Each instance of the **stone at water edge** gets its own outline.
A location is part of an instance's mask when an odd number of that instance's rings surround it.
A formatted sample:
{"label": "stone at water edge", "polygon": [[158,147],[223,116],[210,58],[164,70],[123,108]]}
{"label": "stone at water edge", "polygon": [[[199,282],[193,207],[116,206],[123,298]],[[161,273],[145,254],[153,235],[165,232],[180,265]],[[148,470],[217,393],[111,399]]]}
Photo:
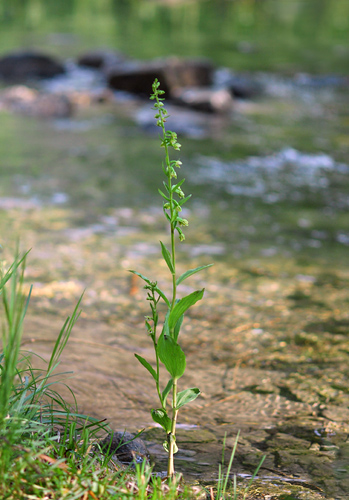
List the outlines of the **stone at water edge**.
{"label": "stone at water edge", "polygon": [[141,438],[137,437],[130,433],[125,431],[126,432],[114,432],[114,434],[108,436],[103,440],[99,444],[103,452],[107,452],[111,455],[116,455],[119,460],[124,463],[131,463],[134,461],[140,464],[145,459],[149,460],[149,453],[144,442]]}

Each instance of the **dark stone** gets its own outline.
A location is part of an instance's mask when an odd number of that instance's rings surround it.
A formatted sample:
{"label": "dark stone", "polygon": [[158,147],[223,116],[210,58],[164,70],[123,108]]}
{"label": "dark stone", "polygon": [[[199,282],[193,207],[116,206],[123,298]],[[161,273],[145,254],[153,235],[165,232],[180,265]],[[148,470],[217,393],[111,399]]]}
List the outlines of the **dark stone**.
{"label": "dark stone", "polygon": [[94,50],[86,53],[80,56],[77,61],[77,64],[81,66],[103,70],[105,70],[110,67],[116,68],[121,63],[125,62],[125,57],[120,53],[112,51],[104,50]]}
{"label": "dark stone", "polygon": [[170,93],[170,89],[164,76],[164,69],[159,65],[152,64],[146,65],[136,65],[127,63],[127,64],[111,68],[107,73],[107,78],[108,84],[112,89],[124,91],[144,97],[148,97],[152,92],[152,85],[156,77],[161,83],[161,89],[165,91],[167,97]]}
{"label": "dark stone", "polygon": [[111,455],[116,455],[121,462],[130,463],[134,461],[141,462],[145,459],[149,459],[149,453],[143,440],[138,437],[135,438],[134,435],[128,432],[114,432],[114,434],[106,437],[100,444],[101,450]]}
{"label": "dark stone", "polygon": [[203,60],[183,60],[176,58],[170,58],[170,59],[151,61],[147,63],[129,62],[109,68],[106,74],[109,86],[116,90],[121,90],[147,97],[152,93],[152,84],[155,78],[159,80],[161,85],[160,88],[165,91],[167,98],[172,98],[176,89],[184,87],[204,87],[208,86],[212,83],[213,75],[213,68],[210,62]]}
{"label": "dark stone", "polygon": [[11,81],[21,81],[29,79],[51,78],[65,72],[65,70],[62,64],[49,56],[35,52],[17,52],[6,55],[0,59],[0,78]]}

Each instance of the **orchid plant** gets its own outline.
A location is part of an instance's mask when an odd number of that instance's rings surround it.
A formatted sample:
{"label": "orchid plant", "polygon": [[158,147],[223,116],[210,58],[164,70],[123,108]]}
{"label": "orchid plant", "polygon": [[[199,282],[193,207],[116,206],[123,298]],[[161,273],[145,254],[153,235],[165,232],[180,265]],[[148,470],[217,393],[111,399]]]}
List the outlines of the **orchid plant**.
{"label": "orchid plant", "polygon": [[[170,160],[170,150],[180,151],[181,146],[177,140],[177,133],[165,129],[165,123],[169,115],[164,106],[164,91],[160,90],[160,83],[156,78],[152,87],[153,92],[150,99],[155,101],[154,106],[156,123],[161,130],[161,146],[165,151],[165,161],[163,165],[163,172],[167,181],[163,181],[164,190],[159,189],[159,193],[163,199],[163,211],[169,226],[170,234],[170,248],[160,241],[162,255],[171,275],[171,294],[167,295],[158,286],[156,282],[133,270],[131,272],[139,276],[144,282],[151,311],[150,315],[145,317],[145,323],[146,329],[153,343],[156,361],[155,367],[138,354],[134,354],[138,360],[146,369],[154,379],[160,404],[158,408],[150,410],[153,420],[165,430],[167,436],[163,446],[168,453],[168,465],[167,474],[169,478],[175,477],[174,460],[174,455],[178,450],[176,443],[176,426],[179,409],[196,399],[201,391],[197,388],[189,388],[178,392],[178,382],[185,372],[186,366],[186,357],[179,343],[179,337],[184,315],[189,308],[203,298],[204,289],[198,290],[180,298],[177,296],[178,287],[182,282],[194,274],[210,266],[211,264],[189,269],[178,277],[176,270],[176,236],[182,242],[186,238],[182,229],[188,225],[188,221],[181,216],[182,208],[192,195],[185,196],[182,187],[185,179],[177,181],[177,171],[182,165],[181,160]],[[159,301],[164,301],[167,307],[167,312],[163,322],[160,334],[158,332],[159,320],[158,307]],[[160,382],[160,368],[161,364],[166,368],[169,377],[165,385]]]}

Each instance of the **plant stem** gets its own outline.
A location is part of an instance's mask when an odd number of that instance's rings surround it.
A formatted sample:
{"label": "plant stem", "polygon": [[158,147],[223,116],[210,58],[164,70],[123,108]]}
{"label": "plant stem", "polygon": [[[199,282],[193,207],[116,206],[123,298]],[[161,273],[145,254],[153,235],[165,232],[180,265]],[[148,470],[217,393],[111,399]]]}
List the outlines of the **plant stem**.
{"label": "plant stem", "polygon": [[174,464],[175,442],[176,426],[178,411],[176,408],[177,404],[177,379],[174,379],[173,385],[172,400],[173,413],[172,414],[172,423],[169,444],[168,442],[169,448],[168,471],[167,470],[168,477],[172,477],[175,475]]}

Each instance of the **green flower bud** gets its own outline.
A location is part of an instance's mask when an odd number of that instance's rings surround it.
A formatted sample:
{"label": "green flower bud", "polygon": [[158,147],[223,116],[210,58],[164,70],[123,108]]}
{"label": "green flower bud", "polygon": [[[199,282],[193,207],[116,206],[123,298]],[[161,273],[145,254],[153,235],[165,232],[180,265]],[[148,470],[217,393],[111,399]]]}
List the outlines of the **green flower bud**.
{"label": "green flower bud", "polygon": [[180,241],[183,242],[185,240],[185,236],[183,232],[180,228],[176,227],[176,229],[178,232]]}
{"label": "green flower bud", "polygon": [[178,217],[177,219],[178,223],[182,226],[188,226],[189,224],[188,220]]}
{"label": "green flower bud", "polygon": [[169,166],[171,167],[168,167],[168,170],[170,178],[177,178],[177,174],[173,168],[174,167]]}
{"label": "green flower bud", "polygon": [[183,198],[185,197],[184,193],[180,187],[177,187],[175,191],[178,194],[179,198]]}

